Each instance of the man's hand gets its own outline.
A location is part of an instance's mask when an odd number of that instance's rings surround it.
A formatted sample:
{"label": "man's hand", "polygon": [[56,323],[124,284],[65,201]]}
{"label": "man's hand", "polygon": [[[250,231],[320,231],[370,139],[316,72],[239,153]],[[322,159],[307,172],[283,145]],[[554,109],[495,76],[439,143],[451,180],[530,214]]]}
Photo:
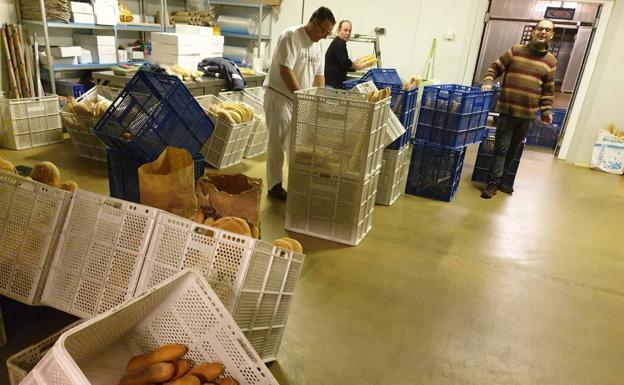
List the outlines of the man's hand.
{"label": "man's hand", "polygon": [[481,91],[488,91],[492,90],[492,85],[490,84],[482,84],[481,89]]}
{"label": "man's hand", "polygon": [[542,114],[541,117],[541,121],[546,124],[551,125],[552,123],[552,116],[551,114],[547,114],[547,115]]}

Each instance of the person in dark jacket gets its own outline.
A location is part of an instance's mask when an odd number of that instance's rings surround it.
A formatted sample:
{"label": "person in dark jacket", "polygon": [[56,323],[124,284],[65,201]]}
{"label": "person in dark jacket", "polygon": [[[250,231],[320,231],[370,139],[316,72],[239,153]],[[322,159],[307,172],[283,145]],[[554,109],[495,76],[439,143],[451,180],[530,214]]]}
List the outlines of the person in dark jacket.
{"label": "person in dark jacket", "polygon": [[347,72],[351,70],[359,70],[364,68],[359,62],[353,62],[349,59],[346,44],[350,40],[352,28],[351,22],[347,20],[342,20],[338,25],[337,37],[332,41],[325,54],[325,77],[326,85],[335,88],[342,89],[342,84],[346,79]]}

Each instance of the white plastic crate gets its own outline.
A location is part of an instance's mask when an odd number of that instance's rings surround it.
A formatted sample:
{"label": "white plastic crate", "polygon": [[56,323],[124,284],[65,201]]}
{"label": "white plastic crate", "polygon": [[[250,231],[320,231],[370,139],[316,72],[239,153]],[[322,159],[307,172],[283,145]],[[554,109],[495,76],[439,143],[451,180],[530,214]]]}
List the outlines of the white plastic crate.
{"label": "white plastic crate", "polygon": [[[100,118],[90,117],[64,111],[61,111],[61,116],[64,128],[68,131],[70,138],[80,157],[103,161],[107,161],[106,150],[106,145],[92,132],[92,128],[97,124]],[[76,102],[80,103],[88,101],[97,102],[99,98],[104,98],[112,102],[117,95],[119,91],[105,86],[97,85],[78,98]]]}
{"label": "white plastic crate", "polygon": [[193,222],[162,211],[158,217],[137,290],[140,293],[186,268],[196,269],[208,281],[244,333],[249,337],[257,353],[266,361],[275,360],[296,284],[303,265],[304,255],[281,249],[269,243]]}
{"label": "white plastic crate", "polygon": [[254,111],[255,124],[251,132],[245,149],[244,158],[251,158],[266,152],[268,141],[268,133],[266,123],[265,114],[262,102],[244,91],[231,91],[227,92],[220,92],[219,97],[226,101],[247,103]]}
{"label": "white plastic crate", "polygon": [[379,169],[370,177],[364,180],[323,173],[314,170],[297,168],[291,166],[289,174],[289,187],[287,203],[285,229],[353,246],[357,245],[372,228],[372,217],[375,202],[379,176]]}
{"label": "white plastic crate", "polygon": [[38,304],[40,299],[55,248],[68,210],[71,193],[6,172],[0,172],[0,294],[30,305]]}
{"label": "white plastic crate", "polygon": [[63,140],[61,118],[59,112],[59,97],[55,95],[32,98],[8,99],[0,96],[0,113],[2,120],[2,146],[11,149],[18,150],[23,149],[60,142]]}
{"label": "white plastic crate", "polygon": [[10,383],[12,385],[18,385],[38,363],[55,343],[63,332],[81,323],[82,319],[71,324],[41,341],[9,357],[6,362]]}
{"label": "white plastic crate", "polygon": [[242,91],[250,96],[254,98],[262,105],[264,101],[265,87],[261,86],[258,87],[252,87],[246,88]]}
{"label": "white plastic crate", "polygon": [[212,95],[196,96],[197,101],[205,110],[214,124],[214,130],[202,148],[201,152],[206,162],[217,169],[223,168],[240,163],[242,160],[251,131],[255,123],[253,120],[242,124],[230,124],[207,112],[209,106],[216,103],[222,103],[223,101]]}
{"label": "white plastic crate", "polygon": [[408,150],[407,146],[399,150],[385,149],[383,153],[383,158],[380,172],[377,195],[376,196],[376,204],[391,206],[404,191],[406,182],[409,163]]}
{"label": "white plastic crate", "polygon": [[159,210],[149,207],[81,190],[77,190],[72,197],[68,213],[54,257],[47,282],[41,299],[42,303],[82,318],[89,318],[101,313],[133,297],[157,215]]}
{"label": "white plastic crate", "polygon": [[384,133],[388,124],[390,97],[376,103],[367,102],[367,95],[348,91],[324,88],[310,88],[295,92],[296,98],[294,116],[291,135],[290,162],[294,167],[312,168],[318,171],[350,177],[358,177],[362,179],[370,177],[377,171],[381,164]]}
{"label": "white plastic crate", "polygon": [[164,344],[179,343],[187,345],[189,350],[186,356],[196,364],[207,362],[221,362],[226,368],[225,374],[235,379],[242,385],[278,385],[277,381],[263,363],[207,282],[195,272],[186,271],[171,278],[141,296],[106,313],[88,320],[64,333],[50,351],[23,381],[22,385],[98,385],[118,383],[125,372],[127,361],[133,356],[151,351]]}

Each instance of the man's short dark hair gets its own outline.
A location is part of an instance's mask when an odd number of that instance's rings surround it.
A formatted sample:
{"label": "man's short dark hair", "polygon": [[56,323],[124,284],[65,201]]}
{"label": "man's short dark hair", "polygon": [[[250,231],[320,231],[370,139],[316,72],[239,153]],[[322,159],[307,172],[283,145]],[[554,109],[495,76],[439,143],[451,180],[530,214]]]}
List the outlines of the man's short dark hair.
{"label": "man's short dark hair", "polygon": [[312,15],[309,20],[310,22],[314,21],[321,22],[329,20],[333,25],[334,24],[336,23],[335,17],[329,8],[322,6],[316,10]]}

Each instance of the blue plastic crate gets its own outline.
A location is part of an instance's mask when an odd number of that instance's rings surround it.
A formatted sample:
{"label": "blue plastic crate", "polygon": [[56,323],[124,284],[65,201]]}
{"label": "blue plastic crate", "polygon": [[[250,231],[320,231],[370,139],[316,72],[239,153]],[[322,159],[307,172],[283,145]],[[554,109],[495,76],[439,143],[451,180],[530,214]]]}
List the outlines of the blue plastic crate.
{"label": "blue plastic crate", "polygon": [[371,69],[362,76],[361,81],[372,81],[376,83],[378,82],[382,83],[395,85],[402,86],[403,84],[401,79],[396,69],[386,68],[381,68],[377,69]]}
{"label": "blue plastic crate", "polygon": [[344,90],[349,90],[356,86],[356,85],[361,83],[364,82],[360,79],[354,79],[350,80],[344,81],[342,85]]}
{"label": "blue plastic crate", "polygon": [[85,85],[67,80],[56,80],[55,82],[56,86],[57,94],[65,96],[72,96],[77,98],[86,93],[87,89]]}
{"label": "blue plastic crate", "polygon": [[438,111],[459,114],[463,114],[476,112],[489,111],[491,99],[494,91],[481,91],[479,87],[473,87],[450,84],[448,85],[442,85],[426,86],[423,91],[421,106]]}
{"label": "blue plastic crate", "polygon": [[435,144],[425,142],[417,140],[413,142],[413,147],[406,187],[406,194],[415,195],[443,201],[450,202],[458,189],[466,148],[454,149]]}
{"label": "blue plastic crate", "polygon": [[[556,108],[552,108],[552,124],[557,126],[561,126],[563,123],[565,119],[565,117],[567,113],[567,109]],[[538,111],[535,119],[536,121],[541,122],[541,111]]]}
{"label": "blue plastic crate", "polygon": [[540,122],[542,121],[535,120],[531,126],[527,134],[526,141],[527,144],[536,146],[552,148],[554,147],[558,139],[560,127],[556,125],[550,125]]}
{"label": "blue plastic crate", "polygon": [[214,129],[213,123],[185,86],[177,77],[139,70],[122,91],[92,130],[111,148],[142,161],[154,161],[167,145],[182,148],[193,154],[198,153]]}
{"label": "blue plastic crate", "polygon": [[[135,159],[115,150],[107,149],[107,160],[110,196],[113,197],[137,203],[140,203],[140,196],[138,174],[138,168],[147,162]],[[195,171],[195,181],[204,174],[205,162],[202,154],[193,155]]]}

